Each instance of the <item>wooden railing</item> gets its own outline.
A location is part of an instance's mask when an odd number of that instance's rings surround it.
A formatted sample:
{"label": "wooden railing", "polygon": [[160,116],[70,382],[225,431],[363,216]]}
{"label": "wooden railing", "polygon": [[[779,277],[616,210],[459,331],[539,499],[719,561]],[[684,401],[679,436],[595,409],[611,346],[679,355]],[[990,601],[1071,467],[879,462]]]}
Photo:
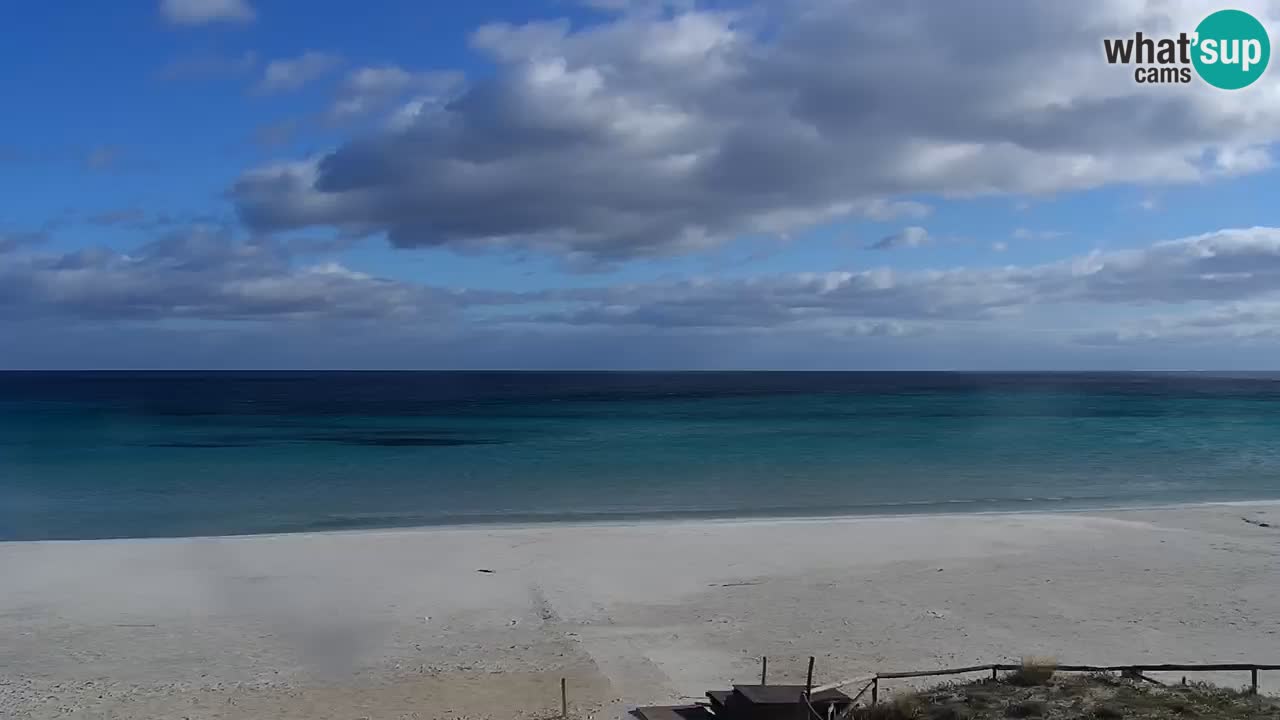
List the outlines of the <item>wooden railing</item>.
{"label": "wooden railing", "polygon": [[[1250,689],[1255,695],[1258,691],[1258,672],[1280,670],[1280,664],[1232,663],[1193,663],[1185,664],[1074,665],[1062,664],[1046,665],[1045,669],[1064,672],[1121,672],[1149,680],[1141,675],[1146,672],[1250,672]],[[961,667],[930,670],[895,672],[882,672],[852,678],[811,688],[812,693],[836,689],[859,683],[866,683],[858,697],[870,688],[872,705],[878,701],[880,680],[964,674],[989,671],[995,679],[1000,671],[1011,672],[1024,669],[1024,665],[997,663]]]}
{"label": "wooden railing", "polygon": [[[994,680],[1001,671],[1012,672],[1023,670],[1028,665],[999,663],[930,670],[874,673],[818,686],[812,686],[813,658],[810,658],[806,690],[800,697],[800,702],[807,709],[809,720],[831,720],[816,710],[810,700],[813,695],[824,691],[833,690],[861,683],[861,689],[850,698],[854,704],[870,690],[870,705],[878,702],[880,680],[965,674],[990,671]],[[1144,676],[1143,672],[1226,672],[1249,671],[1251,679],[1251,693],[1258,694],[1258,672],[1280,670],[1280,664],[1230,663],[1194,663],[1190,664],[1139,664],[1098,666],[1092,665],[1043,665],[1045,670],[1068,672],[1120,672],[1132,677],[1161,684]],[[767,681],[767,658],[763,658],[761,684]]]}

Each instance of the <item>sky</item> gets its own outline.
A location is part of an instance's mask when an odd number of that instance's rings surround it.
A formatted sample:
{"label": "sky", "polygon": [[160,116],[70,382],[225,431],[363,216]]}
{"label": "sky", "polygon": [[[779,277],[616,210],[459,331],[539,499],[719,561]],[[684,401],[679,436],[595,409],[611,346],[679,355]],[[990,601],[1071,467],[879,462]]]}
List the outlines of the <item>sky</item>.
{"label": "sky", "polygon": [[[438,369],[643,369],[1268,370],[1280,364],[1279,68],[1240,90],[1221,90],[1207,83],[1137,84],[1131,67],[1107,64],[1102,39],[1187,32],[1223,5],[1187,0],[955,0],[740,2],[569,0],[449,3],[396,0],[357,4],[327,0],[80,0],[11,6],[0,62],[5,104],[0,139],[0,369]],[[1278,37],[1280,2],[1236,2]]]}

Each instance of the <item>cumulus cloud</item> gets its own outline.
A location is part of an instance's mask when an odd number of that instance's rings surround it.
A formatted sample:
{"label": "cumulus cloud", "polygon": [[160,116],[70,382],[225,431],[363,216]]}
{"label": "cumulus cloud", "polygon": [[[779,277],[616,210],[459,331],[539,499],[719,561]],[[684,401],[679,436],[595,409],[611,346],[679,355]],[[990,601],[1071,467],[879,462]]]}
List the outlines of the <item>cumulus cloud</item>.
{"label": "cumulus cloud", "polygon": [[834,328],[861,321],[984,321],[995,324],[1041,308],[1080,306],[1178,307],[1199,302],[1226,302],[1262,299],[1280,292],[1280,228],[1229,229],[1160,243],[1139,249],[1092,253],[1042,265],[962,268],[903,272],[886,269],[777,274],[744,279],[697,279],[675,282],[555,291],[523,296],[522,302],[551,302],[562,309],[527,316],[537,322],[582,325],[642,325],[652,327],[743,327],[767,329],[785,327]]}
{"label": "cumulus cloud", "polygon": [[920,247],[930,242],[930,237],[926,229],[920,226],[908,226],[900,231],[882,238],[870,246],[870,249],[883,250]]}
{"label": "cumulus cloud", "polygon": [[447,306],[447,293],[377,278],[331,262],[299,263],[287,244],[274,241],[239,241],[223,228],[196,226],[165,234],[126,253],[97,247],[67,253],[9,252],[0,256],[0,314],[26,318],[54,316],[100,320],[169,320],[176,319],[243,320],[321,318],[326,319],[408,319],[429,317]]}
{"label": "cumulus cloud", "polygon": [[337,55],[313,51],[308,51],[296,57],[273,60],[266,65],[263,76],[254,90],[261,94],[273,94],[297,90],[330,72],[342,63],[342,59]]}
{"label": "cumulus cloud", "polygon": [[462,78],[460,73],[431,71],[413,72],[396,65],[381,65],[353,69],[346,76],[328,113],[331,120],[341,122],[383,111],[409,96],[413,99],[401,107],[392,120],[394,125],[400,127],[410,124],[420,113],[429,112],[450,92],[460,85]]}
{"label": "cumulus cloud", "polygon": [[1280,330],[1280,300],[1254,301],[1228,303],[1205,311],[1190,313],[1182,317],[1171,317],[1162,320],[1161,324],[1167,326],[1215,329],[1219,328],[1262,327],[1272,330]]}
{"label": "cumulus cloud", "polygon": [[163,17],[172,24],[191,26],[222,22],[244,23],[253,21],[257,14],[246,0],[160,0],[160,11]]}
{"label": "cumulus cloud", "polygon": [[1144,318],[1139,322],[1127,322],[1115,327],[1079,333],[1074,339],[1083,345],[1108,346],[1161,344],[1172,347],[1209,343],[1216,343],[1224,347],[1239,347],[1255,342],[1272,342],[1280,339],[1280,297],[1271,299],[1230,302],[1178,314],[1163,313]]}
{"label": "cumulus cloud", "polygon": [[918,219],[929,216],[932,212],[932,207],[926,204],[914,201],[893,201],[880,198],[871,198],[861,202],[856,208],[858,214],[872,220],[881,221],[889,221],[904,218]]}
{"label": "cumulus cloud", "polygon": [[[305,322],[358,322],[380,327],[452,327],[461,332],[485,334],[494,348],[526,335],[592,337],[614,334],[689,335],[707,343],[724,334],[739,338],[784,333],[795,341],[811,338],[909,339],[914,336],[967,337],[977,331],[1025,335],[1026,328],[1069,335],[1079,344],[1094,346],[1158,338],[1196,338],[1214,334],[1242,338],[1272,337],[1280,315],[1280,228],[1229,229],[1125,250],[1092,253],[1044,264],[900,271],[887,268],[799,273],[770,273],[747,277],[694,277],[672,281],[520,291],[453,290],[372,276],[321,256],[346,248],[342,240],[241,239],[224,227],[197,225],[166,233],[127,252],[97,248],[64,253],[46,251],[33,237],[0,236],[0,319],[65,318],[159,324],[174,320]],[[1101,319],[1118,312],[1126,322],[1100,321],[1085,335],[1061,313],[1069,307]],[[1131,319],[1143,311],[1154,315],[1139,322]]]}
{"label": "cumulus cloud", "polygon": [[[1102,61],[1099,38],[1140,28],[1190,28],[1213,7],[1204,3],[988,3],[975,0],[867,4],[820,0],[760,9],[766,15],[674,9],[645,13],[624,12],[579,28],[562,22],[483,26],[470,42],[497,66],[443,102],[426,104],[319,157],[248,172],[232,188],[241,216],[253,229],[265,231],[318,226],[361,227],[386,234],[395,246],[534,250],[600,263],[698,251],[742,235],[795,233],[813,225],[851,216],[883,217],[883,203],[912,202],[904,197],[1055,193],[1122,183],[1195,182],[1267,168],[1280,126],[1280,96],[1270,75],[1244,93],[1224,93],[1198,84],[1152,88]],[[1000,23],[972,22],[997,12]]]}

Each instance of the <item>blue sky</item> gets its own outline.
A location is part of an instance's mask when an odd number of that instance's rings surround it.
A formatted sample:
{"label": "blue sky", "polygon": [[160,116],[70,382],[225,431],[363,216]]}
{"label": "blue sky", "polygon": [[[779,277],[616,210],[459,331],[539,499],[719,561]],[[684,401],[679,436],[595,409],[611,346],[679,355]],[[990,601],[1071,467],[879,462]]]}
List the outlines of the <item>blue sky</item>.
{"label": "blue sky", "polygon": [[[341,367],[1267,369],[1280,348],[1280,223],[1274,153],[1280,134],[1280,83],[1274,67],[1246,89],[1225,92],[1205,84],[1143,85],[1102,58],[1102,38],[1188,29],[1219,6],[1209,3],[864,3],[830,0],[781,5],[612,0],[449,4],[393,1],[354,8],[349,3],[248,0],[135,0],[121,3],[23,3],[0,55],[7,110],[0,145],[0,334],[0,368]],[[1243,3],[1274,33],[1277,3]]]}

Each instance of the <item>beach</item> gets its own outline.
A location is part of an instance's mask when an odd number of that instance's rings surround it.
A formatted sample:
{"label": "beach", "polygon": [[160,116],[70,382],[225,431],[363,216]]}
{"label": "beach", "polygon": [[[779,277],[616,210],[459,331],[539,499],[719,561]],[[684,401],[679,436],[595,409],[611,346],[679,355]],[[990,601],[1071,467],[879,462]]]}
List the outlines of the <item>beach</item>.
{"label": "beach", "polygon": [[[0,543],[0,716],[18,718],[529,718],[558,716],[562,676],[574,717],[618,718],[633,705],[698,699],[705,690],[758,680],[761,656],[769,656],[770,680],[803,682],[807,657],[816,656],[818,683],[871,671],[931,668],[1048,655],[1067,663],[1280,661],[1280,504],[1247,503],[1091,512],[449,527],[233,537]],[[1263,691],[1280,691],[1280,674],[1262,674]],[[1242,686],[1248,677],[1207,678]]]}

